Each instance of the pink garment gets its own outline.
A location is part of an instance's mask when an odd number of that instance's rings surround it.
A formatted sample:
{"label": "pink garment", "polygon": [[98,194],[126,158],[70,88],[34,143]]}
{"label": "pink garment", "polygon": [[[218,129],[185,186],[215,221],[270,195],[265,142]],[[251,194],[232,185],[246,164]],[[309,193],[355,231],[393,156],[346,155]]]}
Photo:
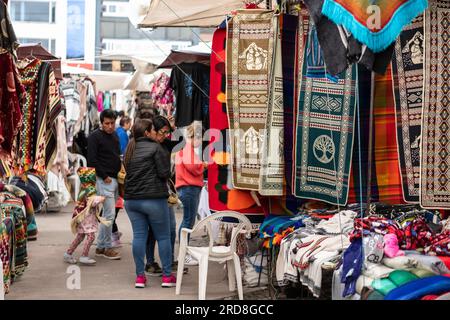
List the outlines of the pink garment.
{"label": "pink garment", "polygon": [[176,175],[176,187],[177,189],[183,186],[196,186],[203,187],[203,173],[204,169],[203,164],[199,157],[195,153],[193,146],[188,142],[185,147],[180,151],[176,153],[175,161],[176,165],[175,169]]}
{"label": "pink garment", "polygon": [[152,83],[150,88],[151,96],[153,100],[154,107],[159,110],[160,114],[166,115],[168,116],[172,115],[173,111],[174,96],[172,88],[169,87],[170,78],[167,74],[163,73],[156,79],[156,81]]}
{"label": "pink garment", "polygon": [[385,246],[384,248],[384,252],[387,257],[392,258],[399,256],[404,256],[405,254],[403,251],[399,250],[398,240],[396,235],[394,234],[386,234],[384,237],[384,242]]}
{"label": "pink garment", "polygon": [[98,112],[102,112],[104,110],[103,103],[103,94],[102,92],[98,92],[97,97],[97,104]]}

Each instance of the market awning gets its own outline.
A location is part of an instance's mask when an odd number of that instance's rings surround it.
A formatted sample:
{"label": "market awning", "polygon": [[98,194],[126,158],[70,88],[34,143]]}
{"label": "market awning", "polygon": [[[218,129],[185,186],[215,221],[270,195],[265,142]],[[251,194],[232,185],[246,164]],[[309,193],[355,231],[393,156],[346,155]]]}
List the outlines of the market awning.
{"label": "market awning", "polygon": [[43,61],[47,61],[52,65],[55,75],[56,79],[64,79],[61,70],[61,59],[57,57],[51,53],[39,43],[29,43],[27,44],[21,44],[17,50],[17,54],[19,59],[23,59],[29,56],[33,56]]}
{"label": "market awning", "polygon": [[164,62],[161,63],[158,67],[158,69],[165,68],[171,68],[178,64],[185,63],[190,63],[197,62],[209,64],[210,62],[210,57],[211,53],[198,52],[188,51],[178,51],[172,50],[171,52]]}
{"label": "market awning", "polygon": [[82,76],[86,76],[90,78],[95,81],[97,90],[99,91],[122,90],[124,87],[125,81],[129,78],[130,74],[128,73],[115,72],[92,70],[64,65],[62,67],[62,73],[65,74],[75,75]]}
{"label": "market awning", "polygon": [[131,10],[130,21],[139,28],[172,27],[217,27],[226,17],[231,11],[242,8],[244,4],[243,0],[130,0]]}

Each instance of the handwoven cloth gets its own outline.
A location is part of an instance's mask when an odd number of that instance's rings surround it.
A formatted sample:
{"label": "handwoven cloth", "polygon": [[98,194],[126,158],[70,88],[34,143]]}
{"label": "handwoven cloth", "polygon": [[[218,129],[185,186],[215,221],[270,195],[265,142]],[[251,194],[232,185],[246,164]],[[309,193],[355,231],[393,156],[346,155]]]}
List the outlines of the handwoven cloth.
{"label": "handwoven cloth", "polygon": [[403,196],[398,153],[397,148],[395,118],[395,111],[392,84],[391,68],[389,67],[385,75],[380,75],[376,74],[375,78],[374,99],[374,149],[375,177],[372,175],[372,185],[376,183],[378,195],[374,194],[373,197],[376,201],[392,204],[399,204],[403,203]]}
{"label": "handwoven cloth", "polygon": [[322,13],[335,23],[343,26],[349,30],[354,36],[359,41],[375,52],[380,52],[387,48],[400,35],[402,28],[408,24],[428,7],[428,0],[329,0],[325,0],[324,4],[322,8]]}
{"label": "handwoven cloth", "polygon": [[228,21],[227,29],[227,111],[229,119],[232,155],[232,174],[233,186],[238,189],[259,190],[259,186],[261,163],[261,153],[267,118],[267,107],[269,91],[269,75],[272,65],[274,35],[273,14],[271,10],[240,10]]}
{"label": "handwoven cloth", "polygon": [[397,136],[399,156],[402,178],[403,194],[405,202],[419,202],[420,166],[420,145],[421,123],[423,100],[423,75],[424,43],[424,22],[423,15],[420,15],[409,25],[404,28],[395,45],[395,53],[392,62],[392,69],[396,111]]}
{"label": "handwoven cloth", "polygon": [[267,112],[266,133],[263,138],[262,159],[259,184],[259,194],[266,196],[280,196],[284,194],[283,190],[284,178],[284,109],[283,86],[282,51],[281,44],[281,37],[279,16],[274,16],[273,20],[274,32],[274,51],[272,65],[272,69],[270,73],[270,82],[269,99],[267,107]]}
{"label": "handwoven cloth", "polygon": [[450,62],[449,58],[450,44],[449,40],[450,32],[450,1],[437,0],[430,2],[430,7],[425,14],[425,40],[424,103],[422,118],[422,129],[420,199],[421,205],[426,208],[450,208],[450,181],[449,177],[450,155],[450,126],[449,121],[450,113],[448,107],[450,100]]}
{"label": "handwoven cloth", "polygon": [[[306,77],[307,71],[307,63],[303,63],[301,89],[299,101],[299,108],[296,126],[297,130],[295,161],[296,165],[295,180],[295,195],[301,198],[320,200],[333,204],[346,205],[348,194],[349,177],[353,143],[354,114],[356,105],[355,94],[356,83],[355,82],[357,69],[355,65],[345,71],[336,84],[325,78],[321,79],[314,79]],[[304,61],[307,62],[308,46],[315,45],[307,41]],[[310,24],[310,30],[314,26]]]}

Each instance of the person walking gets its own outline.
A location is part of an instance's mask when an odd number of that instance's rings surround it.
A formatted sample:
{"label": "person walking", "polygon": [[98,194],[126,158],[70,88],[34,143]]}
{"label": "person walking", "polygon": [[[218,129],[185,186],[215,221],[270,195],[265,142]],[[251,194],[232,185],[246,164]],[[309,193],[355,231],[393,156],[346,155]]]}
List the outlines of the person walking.
{"label": "person walking", "polygon": [[[150,227],[158,244],[159,254],[162,265],[162,287],[175,287],[176,279],[172,272],[172,251],[170,227],[170,217],[167,199],[169,195],[167,185],[170,174],[170,155],[161,145],[151,138],[153,127],[152,121],[145,119],[141,119],[136,122],[133,128],[133,138],[129,144],[124,157],[124,164],[126,172],[124,198],[126,211],[132,224],[133,234],[132,250],[136,268],[136,275],[135,288],[142,288],[146,286],[147,280],[145,274],[145,263],[146,245]],[[158,132],[163,136],[166,132]]]}
{"label": "person walking", "polygon": [[[208,165],[202,161],[196,153],[195,149],[201,146],[202,142],[202,137],[200,133],[196,132],[194,124],[191,124],[186,131],[186,144],[183,149],[176,153],[175,161],[176,183],[175,185],[181,201],[183,205],[183,219],[180,225],[178,233],[180,240],[181,230],[183,228],[193,229],[198,209],[201,190],[203,186],[203,174],[204,170]],[[198,261],[189,255],[186,255],[185,260],[185,265],[198,265]]]}
{"label": "person walking", "polygon": [[[116,129],[116,133],[119,137],[120,149],[120,154],[122,158],[129,142],[129,135],[128,133],[131,127],[132,122],[130,117],[123,115],[123,110],[118,113],[119,118],[121,116],[120,123],[119,121],[120,126]],[[115,217],[113,222],[112,231],[112,247],[117,248],[121,246],[120,237],[121,239],[122,234],[119,230],[116,222],[119,211],[123,208],[123,198],[119,196],[115,206]]]}
{"label": "person walking", "polygon": [[96,174],[96,186],[97,194],[105,197],[102,217],[111,222],[109,225],[101,224],[99,228],[99,232],[97,241],[96,256],[102,256],[111,260],[117,260],[121,258],[120,253],[112,248],[112,225],[115,215],[115,205],[118,198],[118,187],[117,176],[121,167],[119,138],[115,132],[115,126],[116,114],[114,110],[107,109],[101,112],[100,117],[101,127],[90,134],[88,138],[88,166],[95,168]]}

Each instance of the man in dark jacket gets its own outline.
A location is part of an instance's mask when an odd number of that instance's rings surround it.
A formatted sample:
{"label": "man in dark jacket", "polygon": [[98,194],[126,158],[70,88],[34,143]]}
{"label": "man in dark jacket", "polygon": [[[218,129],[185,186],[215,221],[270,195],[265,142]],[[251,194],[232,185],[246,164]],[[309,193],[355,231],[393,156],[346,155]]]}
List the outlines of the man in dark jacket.
{"label": "man in dark jacket", "polygon": [[[94,131],[88,138],[88,166],[96,169],[96,184],[97,194],[106,197],[103,207],[103,217],[112,223],[115,217],[115,206],[118,196],[118,187],[117,176],[121,167],[119,139],[115,131],[116,113],[110,109],[106,109],[100,114],[101,128]],[[101,224],[99,228],[97,243],[96,255],[104,257],[113,260],[121,259],[119,252],[112,249],[112,225],[108,226]]]}

